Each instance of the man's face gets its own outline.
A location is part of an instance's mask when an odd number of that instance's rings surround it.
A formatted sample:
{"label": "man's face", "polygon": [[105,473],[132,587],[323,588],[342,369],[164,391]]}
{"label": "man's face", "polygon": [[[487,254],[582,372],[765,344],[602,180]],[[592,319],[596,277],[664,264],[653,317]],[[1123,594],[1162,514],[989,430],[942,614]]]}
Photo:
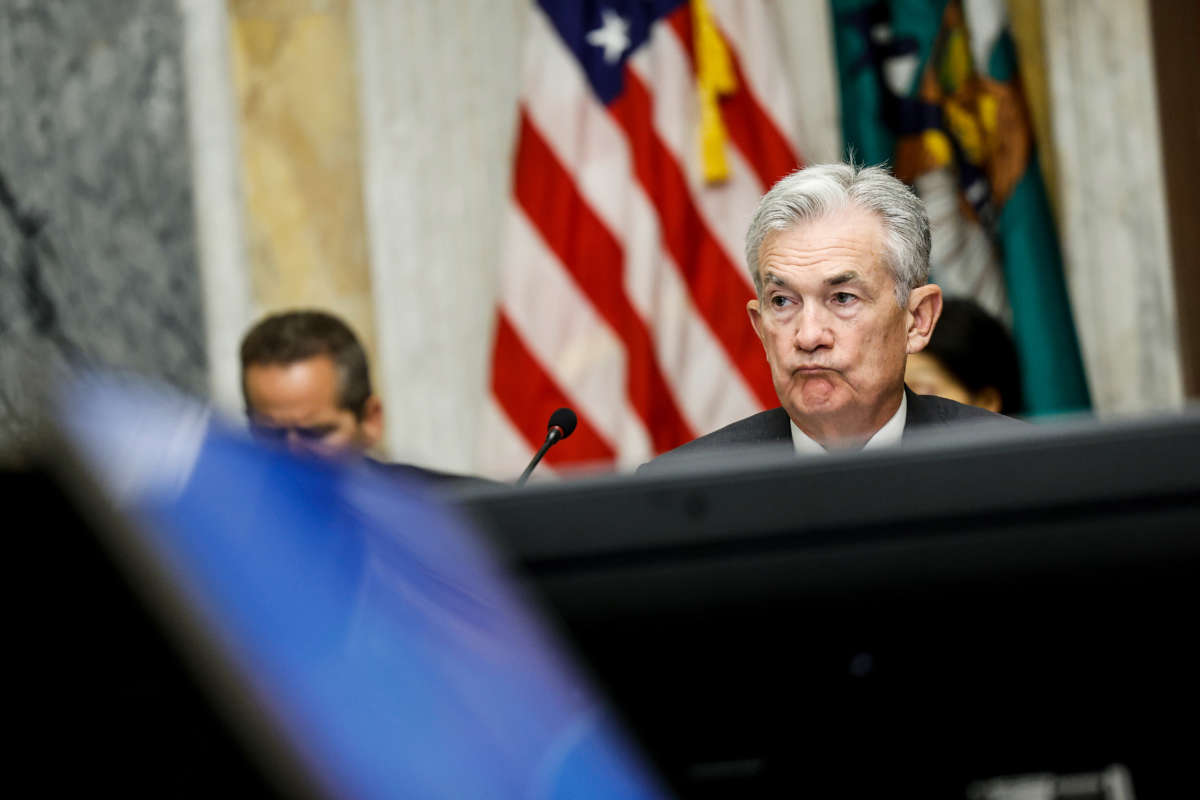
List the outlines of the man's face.
{"label": "man's face", "polygon": [[[931,284],[912,291],[907,308],[897,305],[894,281],[885,261],[884,230],[881,221],[871,213],[852,206],[791,229],[768,235],[760,251],[759,266],[763,289],[759,298],[747,304],[751,321],[764,346],[777,393],[788,414],[805,433],[824,444],[864,442],[897,411],[902,393],[906,354],[924,348],[940,308],[940,290]],[[936,310],[923,307],[935,292]]]}
{"label": "man's face", "polygon": [[338,377],[335,364],[329,356],[321,355],[284,365],[271,364],[251,365],[245,370],[244,383],[251,424],[263,435],[285,441],[290,449],[329,455],[365,450],[377,442],[382,432],[382,413],[376,398],[370,398],[362,420],[338,405]]}

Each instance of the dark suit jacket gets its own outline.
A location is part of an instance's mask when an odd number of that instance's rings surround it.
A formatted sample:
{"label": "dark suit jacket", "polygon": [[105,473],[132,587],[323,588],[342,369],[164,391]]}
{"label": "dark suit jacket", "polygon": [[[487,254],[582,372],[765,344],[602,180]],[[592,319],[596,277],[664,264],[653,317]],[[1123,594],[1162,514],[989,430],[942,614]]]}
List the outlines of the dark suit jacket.
{"label": "dark suit jacket", "polygon": [[367,458],[369,465],[383,474],[418,485],[443,487],[452,486],[459,488],[498,485],[492,481],[476,476],[442,472],[404,463],[386,463]]}
{"label": "dark suit jacket", "polygon": [[[663,461],[699,457],[723,449],[761,445],[792,446],[790,420],[785,410],[780,406],[740,420],[665,453],[642,467],[639,471],[653,465],[657,468]],[[969,422],[1001,422],[1016,425],[1024,424],[1014,419],[936,396],[918,395],[905,387],[908,402],[904,436],[915,430],[933,428]]]}

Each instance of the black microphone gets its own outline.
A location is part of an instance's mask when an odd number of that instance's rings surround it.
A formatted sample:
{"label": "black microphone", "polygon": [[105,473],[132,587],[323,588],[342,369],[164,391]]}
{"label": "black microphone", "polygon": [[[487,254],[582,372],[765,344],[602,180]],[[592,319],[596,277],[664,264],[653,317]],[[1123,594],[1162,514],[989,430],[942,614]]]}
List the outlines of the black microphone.
{"label": "black microphone", "polygon": [[577,415],[570,408],[559,408],[552,413],[548,422],[546,439],[520,477],[516,482],[515,486],[523,486],[535,467],[553,444],[571,435],[577,426]]}

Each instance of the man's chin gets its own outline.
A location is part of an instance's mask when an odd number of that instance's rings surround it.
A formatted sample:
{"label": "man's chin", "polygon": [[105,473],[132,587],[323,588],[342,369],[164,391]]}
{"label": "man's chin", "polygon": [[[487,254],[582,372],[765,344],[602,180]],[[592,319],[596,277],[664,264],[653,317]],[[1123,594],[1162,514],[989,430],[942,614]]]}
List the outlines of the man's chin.
{"label": "man's chin", "polygon": [[797,410],[803,412],[817,413],[833,411],[845,404],[847,396],[835,373],[816,373],[812,375],[801,377],[790,386],[787,396]]}

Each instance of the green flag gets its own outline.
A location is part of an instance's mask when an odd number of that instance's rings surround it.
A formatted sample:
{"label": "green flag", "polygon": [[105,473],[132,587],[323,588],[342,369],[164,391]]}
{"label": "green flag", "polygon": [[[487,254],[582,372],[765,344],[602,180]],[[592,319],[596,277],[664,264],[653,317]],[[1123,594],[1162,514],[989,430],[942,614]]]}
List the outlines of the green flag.
{"label": "green flag", "polygon": [[840,84],[843,135],[848,157],[864,163],[887,163],[927,201],[934,233],[932,276],[950,295],[971,296],[1001,318],[1009,319],[1022,368],[1025,413],[1032,416],[1086,410],[1090,402],[1064,278],[1055,227],[1038,164],[1031,127],[1019,81],[1013,41],[1007,29],[1004,0],[980,0],[969,5],[974,17],[966,18],[960,0],[831,0]]}

